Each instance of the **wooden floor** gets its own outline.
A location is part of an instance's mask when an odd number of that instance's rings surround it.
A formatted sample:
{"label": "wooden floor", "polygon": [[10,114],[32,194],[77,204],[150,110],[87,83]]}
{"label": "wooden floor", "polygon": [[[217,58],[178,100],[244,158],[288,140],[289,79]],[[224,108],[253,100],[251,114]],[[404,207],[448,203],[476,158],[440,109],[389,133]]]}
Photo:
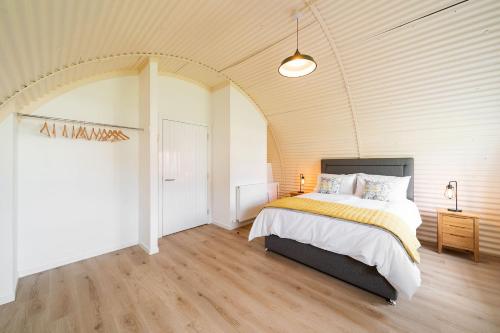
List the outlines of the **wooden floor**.
{"label": "wooden floor", "polygon": [[447,253],[439,254],[428,248],[421,249],[423,284],[412,301],[400,300],[396,306],[387,305],[382,299],[275,254],[264,252],[262,240],[250,243],[246,240],[248,227],[230,232],[211,225],[207,225],[163,238],[160,242],[160,254],[149,256],[136,246],[23,278],[19,283],[16,301],[0,307],[0,332],[262,332],[500,332],[500,261],[486,257],[478,265],[461,255]]}

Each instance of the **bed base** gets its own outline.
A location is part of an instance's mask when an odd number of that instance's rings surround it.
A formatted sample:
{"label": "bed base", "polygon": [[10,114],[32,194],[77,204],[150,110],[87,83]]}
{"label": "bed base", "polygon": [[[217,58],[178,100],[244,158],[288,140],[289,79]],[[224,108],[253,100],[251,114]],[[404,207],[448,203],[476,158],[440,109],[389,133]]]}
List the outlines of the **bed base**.
{"label": "bed base", "polygon": [[308,244],[304,244],[293,240],[279,237],[275,235],[265,236],[265,245],[266,251],[271,251],[306,265],[324,273],[384,298],[390,305],[395,305],[398,295],[397,291],[394,288],[383,276],[379,274],[375,267],[367,265],[348,256],[338,254],[321,249]]}

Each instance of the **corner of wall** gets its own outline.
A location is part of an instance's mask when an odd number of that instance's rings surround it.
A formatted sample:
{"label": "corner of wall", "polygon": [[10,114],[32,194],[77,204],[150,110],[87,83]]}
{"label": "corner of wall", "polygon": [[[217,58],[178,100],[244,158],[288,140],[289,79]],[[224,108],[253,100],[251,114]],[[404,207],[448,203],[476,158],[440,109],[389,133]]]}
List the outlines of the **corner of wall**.
{"label": "corner of wall", "polygon": [[4,295],[0,295],[0,305],[6,304],[11,302],[15,301],[15,289],[17,285],[17,280],[16,282],[15,287],[13,292]]}
{"label": "corner of wall", "polygon": [[153,254],[159,253],[159,249],[158,245],[150,247],[149,244],[146,244],[142,242],[140,242],[139,245],[146,253],[150,255],[155,255]]}
{"label": "corner of wall", "polygon": [[238,226],[235,222],[231,222],[228,224],[223,223],[219,223],[215,221],[213,221],[210,223],[216,225],[216,226],[226,230],[233,230],[237,228]]}
{"label": "corner of wall", "polygon": [[18,261],[18,189],[17,185],[18,173],[18,122],[15,115],[13,117],[13,179],[14,183],[13,188],[13,257],[14,261],[13,270],[13,285],[14,301],[17,288],[19,278]]}
{"label": "corner of wall", "polygon": [[0,219],[2,222],[0,226],[0,243],[1,247],[0,256],[0,266],[2,269],[2,274],[0,277],[0,304],[8,303],[15,300],[16,289],[18,280],[17,265],[17,253],[16,198],[16,127],[17,120],[12,104],[11,108],[7,110],[8,114],[0,123],[0,132],[2,148],[3,155],[0,161]]}

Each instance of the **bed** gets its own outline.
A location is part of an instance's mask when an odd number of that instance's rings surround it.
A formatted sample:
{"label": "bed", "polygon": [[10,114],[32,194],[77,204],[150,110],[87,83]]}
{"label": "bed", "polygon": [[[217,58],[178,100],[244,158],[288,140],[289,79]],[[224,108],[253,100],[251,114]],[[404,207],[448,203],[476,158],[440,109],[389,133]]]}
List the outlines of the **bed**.
{"label": "bed", "polygon": [[[328,222],[319,220],[331,218],[323,216],[309,216],[309,222],[304,222],[306,213],[282,210],[276,210],[264,209],[258,216],[250,233],[249,239],[265,236],[265,249],[274,252],[294,260],[382,297],[390,303],[394,305],[401,290],[405,296],[411,297],[420,284],[420,273],[416,264],[398,252],[397,247],[402,247],[395,239],[382,230],[364,225],[360,226],[349,226],[357,224],[344,221],[344,229],[336,229],[346,231],[346,235],[350,232],[347,228],[358,228],[362,232],[379,233],[378,238],[389,237],[394,240],[374,240],[372,244],[363,244],[359,246],[379,246],[376,251],[389,253],[390,259],[365,258],[366,249],[359,249],[359,253],[340,250],[328,251],[326,246],[320,242],[318,246],[311,245],[307,238],[288,236],[282,226],[294,223],[303,227],[307,225],[307,229],[304,233],[321,233]],[[348,174],[361,173],[392,176],[412,176],[407,190],[407,203],[401,207],[396,207],[401,211],[411,211],[414,216],[415,221],[420,220],[418,210],[413,202],[414,179],[413,174],[414,167],[412,158],[371,158],[367,159],[325,159],[321,161],[321,172],[329,174]],[[374,204],[384,205],[380,202],[376,203],[372,200],[360,199],[338,196],[333,199],[341,202],[370,201]],[[306,196],[319,200],[320,193],[313,193]],[[310,229],[310,223],[317,223],[316,229]],[[357,239],[343,239],[354,244]],[[283,221],[282,225],[275,226],[278,220]],[[418,227],[419,223],[415,222],[414,229]],[[349,253],[351,255],[341,254],[339,252]]]}

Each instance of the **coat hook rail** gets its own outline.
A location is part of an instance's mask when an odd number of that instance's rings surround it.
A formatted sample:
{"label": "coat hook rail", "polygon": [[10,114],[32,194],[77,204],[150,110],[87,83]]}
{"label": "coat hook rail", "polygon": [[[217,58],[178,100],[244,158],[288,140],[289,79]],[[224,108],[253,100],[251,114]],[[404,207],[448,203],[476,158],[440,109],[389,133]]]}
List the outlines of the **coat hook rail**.
{"label": "coat hook rail", "polygon": [[86,121],[76,120],[61,118],[44,116],[27,114],[23,113],[17,113],[17,117],[33,118],[62,122],[76,123],[86,125],[90,125],[104,127],[109,127],[125,129],[142,131],[145,129],[141,128],[132,127],[117,125],[102,123],[90,122]]}

